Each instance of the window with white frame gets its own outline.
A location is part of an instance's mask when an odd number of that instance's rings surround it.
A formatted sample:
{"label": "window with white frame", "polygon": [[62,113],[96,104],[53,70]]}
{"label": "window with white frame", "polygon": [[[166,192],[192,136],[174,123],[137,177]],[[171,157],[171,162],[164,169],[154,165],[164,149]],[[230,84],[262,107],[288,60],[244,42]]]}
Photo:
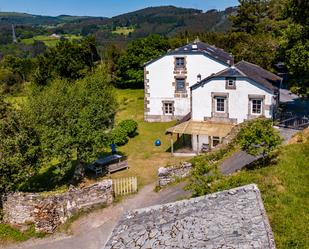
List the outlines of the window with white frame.
{"label": "window with white frame", "polygon": [[185,91],[185,79],[181,78],[176,78],[176,90],[177,92],[181,92]]}
{"label": "window with white frame", "polygon": [[183,57],[176,57],[175,60],[175,67],[178,68],[184,68],[185,66],[185,58]]}
{"label": "window with white frame", "polygon": [[215,97],[216,103],[216,112],[225,112],[225,98],[223,97]]}
{"label": "window with white frame", "polygon": [[258,115],[262,114],[262,99],[251,99],[251,113],[254,114]]}
{"label": "window with white frame", "polygon": [[173,102],[163,102],[163,110],[164,114],[170,115],[168,114],[173,114],[174,108]]}

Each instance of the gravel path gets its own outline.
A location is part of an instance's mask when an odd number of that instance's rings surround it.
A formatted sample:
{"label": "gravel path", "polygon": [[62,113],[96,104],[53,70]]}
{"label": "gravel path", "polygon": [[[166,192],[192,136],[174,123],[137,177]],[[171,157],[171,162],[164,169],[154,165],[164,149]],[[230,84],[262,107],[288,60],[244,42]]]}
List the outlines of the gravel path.
{"label": "gravel path", "polygon": [[73,235],[69,236],[64,234],[58,234],[42,239],[33,239],[16,245],[3,247],[7,249],[77,249],[97,249],[102,248],[107,241],[119,219],[126,211],[134,209],[176,201],[185,198],[189,198],[191,194],[183,190],[185,183],[180,183],[180,184],[164,189],[157,193],[153,191],[155,186],[155,184],[148,185],[141,189],[137,194],[103,209],[95,211],[84,217],[83,217],[72,224],[72,231]]}

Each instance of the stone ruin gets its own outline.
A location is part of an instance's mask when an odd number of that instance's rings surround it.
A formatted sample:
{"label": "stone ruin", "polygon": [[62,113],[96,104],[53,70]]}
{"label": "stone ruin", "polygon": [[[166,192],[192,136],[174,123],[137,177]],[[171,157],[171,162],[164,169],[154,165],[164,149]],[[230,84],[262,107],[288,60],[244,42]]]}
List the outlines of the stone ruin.
{"label": "stone ruin", "polygon": [[112,180],[105,180],[83,188],[71,187],[66,193],[48,195],[48,196],[38,193],[27,193],[17,192],[9,194],[3,198],[4,221],[12,225],[19,226],[29,223],[34,223],[36,231],[40,232],[51,233],[61,224],[62,224],[79,211],[82,210],[91,208],[98,205],[108,205],[112,203],[114,199],[113,195]]}
{"label": "stone ruin", "polygon": [[160,167],[158,170],[158,186],[161,187],[165,186],[177,180],[178,179],[184,178],[188,176],[192,168],[192,164],[187,162],[184,162],[177,166],[164,167]]}

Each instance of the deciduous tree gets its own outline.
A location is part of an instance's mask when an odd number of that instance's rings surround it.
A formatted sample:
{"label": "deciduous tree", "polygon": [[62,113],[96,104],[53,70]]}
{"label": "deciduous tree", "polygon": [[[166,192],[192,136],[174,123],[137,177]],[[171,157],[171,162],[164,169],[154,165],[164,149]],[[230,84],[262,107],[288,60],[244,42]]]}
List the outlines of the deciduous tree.
{"label": "deciduous tree", "polygon": [[127,48],[124,54],[119,57],[118,64],[118,72],[117,70],[118,81],[120,85],[127,84],[132,87],[135,87],[143,85],[143,80],[144,74],[143,69],[144,63],[161,55],[165,53],[169,49],[169,44],[167,39],[159,35],[152,35],[147,38],[138,39],[130,43]]}
{"label": "deciduous tree", "polygon": [[280,144],[282,140],[278,132],[273,129],[271,120],[269,120],[262,118],[261,118],[246,122],[240,131],[239,136],[239,141],[241,148],[249,154],[255,156],[259,156],[260,154],[263,158],[271,152]]}

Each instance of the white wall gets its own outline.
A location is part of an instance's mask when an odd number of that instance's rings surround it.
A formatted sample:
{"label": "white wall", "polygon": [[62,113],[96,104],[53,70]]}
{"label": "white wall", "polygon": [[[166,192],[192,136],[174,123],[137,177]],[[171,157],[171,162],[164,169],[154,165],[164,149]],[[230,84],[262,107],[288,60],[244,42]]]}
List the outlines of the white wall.
{"label": "white wall", "polygon": [[[147,106],[150,110],[146,115],[163,115],[162,106],[162,100],[173,100],[175,109],[174,116],[183,116],[190,112],[190,87],[197,82],[197,75],[200,74],[204,78],[228,67],[203,55],[199,54],[180,54],[178,55],[167,55],[156,61],[146,66],[146,71],[150,72],[145,76],[149,81],[149,88],[148,92],[150,96],[145,98],[150,101]],[[182,97],[176,98],[174,96],[176,87],[171,84],[175,81],[174,74],[174,57],[186,57],[187,78],[187,82],[189,82],[189,86],[187,86],[187,98]]]}
{"label": "white wall", "polygon": [[[239,80],[236,80],[236,90],[229,89],[225,89],[225,79],[216,79],[208,82],[204,85],[192,90],[192,120],[197,121],[203,121],[205,117],[211,117],[212,107],[212,99],[211,92],[229,93],[228,106],[229,118],[237,119],[237,123],[240,123],[247,119],[248,111],[248,104],[249,100],[248,95],[265,95],[265,105],[270,105],[274,104],[273,95],[270,91],[255,83],[255,82],[243,79]],[[265,110],[265,115],[268,119],[272,117],[272,109],[268,110]]]}
{"label": "white wall", "polygon": [[[203,143],[204,144],[208,144],[210,143],[209,139],[207,135],[199,135],[199,145],[197,145],[197,135],[192,135],[192,150],[195,151],[200,150],[197,152],[200,152],[202,148]],[[200,146],[199,147],[199,148],[196,147]]]}

